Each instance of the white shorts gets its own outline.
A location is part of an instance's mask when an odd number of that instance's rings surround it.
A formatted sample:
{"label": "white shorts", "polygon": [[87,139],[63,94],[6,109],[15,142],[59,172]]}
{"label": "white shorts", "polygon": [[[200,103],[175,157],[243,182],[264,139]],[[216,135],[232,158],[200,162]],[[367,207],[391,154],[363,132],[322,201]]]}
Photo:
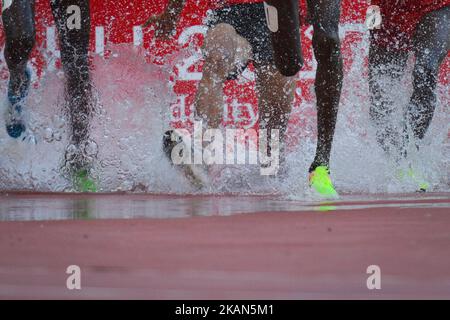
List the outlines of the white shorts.
{"label": "white shorts", "polygon": [[2,3],[2,12],[6,10],[6,9],[10,7],[13,1],[14,0],[3,0]]}

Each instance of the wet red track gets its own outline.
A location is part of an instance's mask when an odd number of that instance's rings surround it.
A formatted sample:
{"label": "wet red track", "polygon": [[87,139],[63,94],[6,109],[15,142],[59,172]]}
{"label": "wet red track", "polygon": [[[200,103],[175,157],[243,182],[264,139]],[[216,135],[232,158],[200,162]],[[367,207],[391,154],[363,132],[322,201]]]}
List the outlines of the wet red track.
{"label": "wet red track", "polygon": [[[324,204],[280,200],[268,197],[199,197],[107,195],[83,196],[29,194],[0,194],[0,298],[83,298],[224,299],[370,298],[450,298],[450,193],[420,195],[344,196],[340,202]],[[70,291],[66,287],[66,268],[70,265],[80,265],[82,289]],[[367,290],[368,265],[378,265],[381,269],[381,290]]]}

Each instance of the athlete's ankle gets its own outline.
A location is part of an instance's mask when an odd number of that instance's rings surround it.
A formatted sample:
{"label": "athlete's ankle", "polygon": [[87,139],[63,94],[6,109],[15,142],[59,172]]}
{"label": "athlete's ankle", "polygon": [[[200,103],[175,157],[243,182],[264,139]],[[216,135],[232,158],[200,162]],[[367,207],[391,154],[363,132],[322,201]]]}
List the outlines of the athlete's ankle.
{"label": "athlete's ankle", "polygon": [[311,173],[317,169],[319,167],[326,167],[329,171],[329,164],[328,162],[316,159],[315,159],[311,165],[308,172]]}
{"label": "athlete's ankle", "polygon": [[28,93],[29,88],[31,79],[31,72],[28,68],[24,68],[23,70],[11,72],[8,87],[8,98],[11,104],[14,105],[21,102],[25,98]]}

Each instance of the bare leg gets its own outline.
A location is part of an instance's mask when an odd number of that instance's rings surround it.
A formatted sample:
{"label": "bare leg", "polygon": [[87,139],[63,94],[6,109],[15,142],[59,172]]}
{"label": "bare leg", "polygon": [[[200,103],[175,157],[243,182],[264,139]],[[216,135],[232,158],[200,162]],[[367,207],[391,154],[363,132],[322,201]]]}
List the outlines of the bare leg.
{"label": "bare leg", "polygon": [[23,118],[23,102],[28,93],[30,82],[30,75],[26,70],[26,66],[35,43],[34,1],[20,0],[16,0],[2,14],[3,23],[6,37],[6,42],[4,55],[10,74],[10,79],[8,87],[8,99],[10,103],[5,116],[5,120],[6,130],[12,138],[19,138],[26,129],[26,124]]}
{"label": "bare leg", "polygon": [[339,34],[340,4],[341,0],[308,0],[308,8],[314,29],[313,42],[314,52],[318,65],[315,82],[315,89],[317,101],[318,140],[315,158],[310,168],[311,173],[317,166],[329,166],[330,156],[335,129],[343,79],[343,63],[341,54]]}
{"label": "bare leg", "polygon": [[[294,78],[283,76],[277,69],[275,65],[266,65],[256,67],[257,81],[257,90],[259,94],[259,108],[260,129],[267,129],[268,138],[270,139],[271,135],[271,130],[275,129],[279,130],[280,136],[281,148],[283,148],[283,143],[294,98],[295,82]],[[270,146],[270,140],[268,145]]]}
{"label": "bare leg", "polygon": [[403,75],[409,53],[377,46],[372,41],[369,54],[369,87],[371,95],[370,117],[376,128],[376,135],[377,141],[386,153],[391,154],[397,157],[400,155],[403,143],[401,133],[403,129],[394,123],[392,118],[392,114],[395,110],[395,102],[391,90],[400,80]]}
{"label": "bare leg", "polygon": [[[246,64],[251,55],[251,47],[247,40],[238,35],[234,27],[226,23],[221,23],[209,29],[205,39],[203,50],[205,60],[203,68],[203,76],[198,88],[195,103],[195,121],[203,121],[203,126],[208,128],[215,129],[220,127],[223,115],[224,100],[223,97],[223,86],[229,75],[236,70],[236,66],[242,63]],[[163,137],[163,149],[165,153],[174,164],[174,153],[177,157],[185,153],[176,148],[179,144],[185,148],[191,148],[191,145],[181,144],[184,138],[173,130],[168,130]],[[208,175],[206,167],[193,165],[183,165],[181,167],[186,177],[190,180],[192,184],[198,188],[206,187],[209,183]]]}
{"label": "bare leg", "polygon": [[[71,141],[75,146],[79,147],[89,139],[89,128],[93,113],[93,107],[91,81],[90,77],[88,53],[89,47],[90,21],[89,0],[52,0],[51,5],[60,37],[61,55],[64,70],[66,77],[66,97],[71,128]],[[89,165],[80,153],[79,158],[70,164],[77,170]]]}
{"label": "bare leg", "polygon": [[427,14],[420,23],[416,31],[414,38],[414,48],[416,59],[413,74],[413,85],[414,89],[407,112],[407,119],[413,133],[415,140],[419,140],[423,139],[431,123],[436,105],[436,95],[435,90],[437,85],[439,69],[450,48],[450,6]]}
{"label": "bare leg", "polygon": [[205,40],[204,51],[205,61],[203,69],[203,77],[199,85],[196,98],[196,117],[207,122],[208,126],[212,128],[218,128],[222,120],[224,99],[223,101],[223,86],[228,76],[235,68],[237,64],[246,62],[251,56],[251,46],[245,39],[238,35],[233,27],[227,24],[220,24],[209,30]]}
{"label": "bare leg", "polygon": [[21,0],[17,0],[12,3],[12,5],[2,13],[2,18],[6,36],[5,54],[5,58],[10,74],[10,79],[11,83],[10,87],[13,93],[18,94],[21,90],[21,86],[25,81],[25,73],[26,65],[29,59],[32,50],[35,44],[35,32],[34,9],[34,1]]}
{"label": "bare leg", "polygon": [[[435,90],[439,68],[449,49],[449,34],[450,30],[449,23],[449,7],[433,12],[425,16],[418,26],[414,39],[414,49],[416,57],[416,62],[413,73],[413,84],[414,90],[405,115],[407,122],[411,128],[416,142],[423,138],[431,122],[436,104]],[[394,110],[394,103],[389,83],[399,81],[404,72],[408,56],[407,52],[387,49],[371,44],[369,56],[369,85],[371,93],[371,102],[370,115],[377,128],[377,140],[386,152],[390,153],[397,160],[406,155],[404,147],[408,140],[406,130],[398,127],[392,123],[391,115]]]}
{"label": "bare leg", "polygon": [[[222,120],[223,108],[223,86],[229,74],[236,70],[238,66],[245,65],[252,55],[252,49],[248,41],[236,33],[233,27],[227,24],[219,24],[208,32],[205,42],[205,60],[203,77],[200,83],[196,99],[196,116],[206,121],[211,128],[218,128]],[[286,130],[294,94],[295,81],[291,78],[283,76],[274,65],[256,65],[257,89],[259,96],[260,127],[269,130],[277,128],[280,132],[280,137],[282,141]],[[270,131],[267,135],[270,139]]]}

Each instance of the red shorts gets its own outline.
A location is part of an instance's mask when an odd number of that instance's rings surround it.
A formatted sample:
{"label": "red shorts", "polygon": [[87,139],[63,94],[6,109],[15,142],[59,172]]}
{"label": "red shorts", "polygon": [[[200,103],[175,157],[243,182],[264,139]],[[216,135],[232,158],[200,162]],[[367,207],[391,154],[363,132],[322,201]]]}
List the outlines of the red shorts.
{"label": "red shorts", "polygon": [[377,45],[387,47],[396,50],[408,50],[411,46],[411,41],[418,24],[425,15],[431,12],[450,5],[450,0],[378,0],[377,3],[380,7],[383,20],[381,29],[372,30],[372,38]]}

